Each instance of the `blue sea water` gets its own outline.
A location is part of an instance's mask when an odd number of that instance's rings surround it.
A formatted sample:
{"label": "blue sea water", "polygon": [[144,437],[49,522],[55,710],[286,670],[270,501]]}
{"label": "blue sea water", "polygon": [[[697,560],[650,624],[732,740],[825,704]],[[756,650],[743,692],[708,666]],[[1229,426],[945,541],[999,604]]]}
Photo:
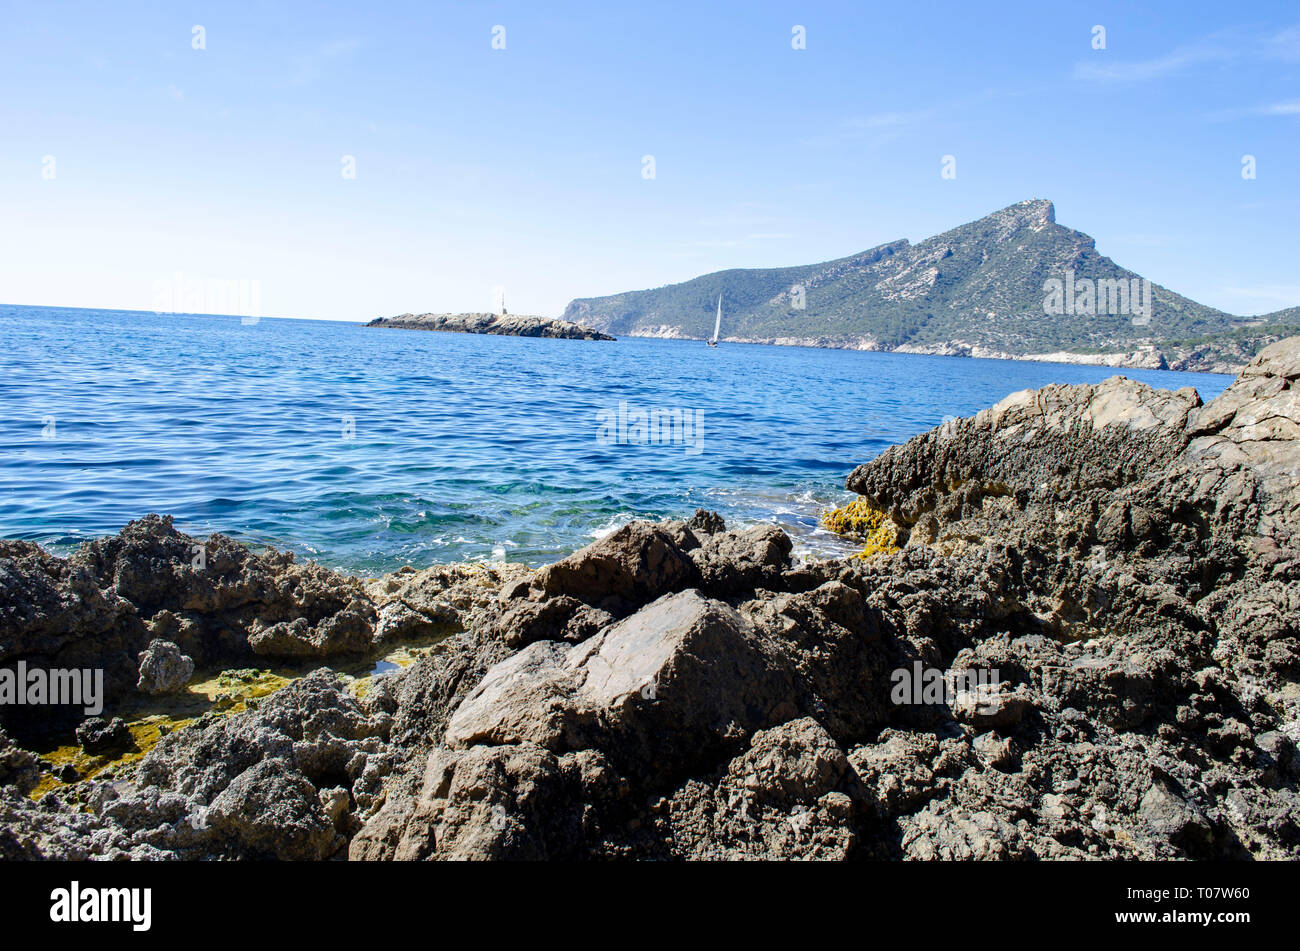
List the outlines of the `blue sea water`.
{"label": "blue sea water", "polygon": [[[834,552],[840,543],[816,528],[818,510],[849,498],[842,485],[852,467],[952,416],[970,415],[1016,390],[1058,382],[1095,382],[1119,373],[1165,389],[1192,385],[1208,400],[1232,381],[1226,376],[816,349],[638,339],[604,343],[370,329],[348,323],[266,318],[249,325],[237,318],[0,305],[0,537],[36,540],[59,552],[150,512],[173,514],[179,529],[201,535],[217,532],[294,551],[330,566],[364,574],[452,561],[504,559],[539,564],[561,557],[633,517],[687,516],[699,506],[718,510],[733,524],[773,522],[786,526],[804,552]],[[680,410],[700,425],[688,441],[635,444],[637,411]],[[619,443],[620,403],[628,424]]]}

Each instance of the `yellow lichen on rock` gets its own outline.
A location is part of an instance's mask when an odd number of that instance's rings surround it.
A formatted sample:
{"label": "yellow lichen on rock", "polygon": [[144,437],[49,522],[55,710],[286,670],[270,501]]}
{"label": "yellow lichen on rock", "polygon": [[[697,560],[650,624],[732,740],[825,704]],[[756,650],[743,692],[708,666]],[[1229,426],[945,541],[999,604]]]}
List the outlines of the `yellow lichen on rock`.
{"label": "yellow lichen on rock", "polygon": [[871,506],[865,498],[860,497],[845,505],[824,511],[821,516],[821,524],[831,531],[840,535],[865,537],[877,528],[886,517],[886,513]]}
{"label": "yellow lichen on rock", "polygon": [[211,679],[191,683],[187,688],[190,694],[206,698],[218,711],[226,713],[238,713],[256,705],[256,702],[274,693],[302,675],[294,670],[275,671],[252,668],[223,671]]}
{"label": "yellow lichen on rock", "polygon": [[369,692],[378,678],[386,676],[397,668],[407,668],[423,657],[432,652],[446,636],[439,636],[419,645],[400,645],[385,655],[377,662],[367,661],[364,670],[344,670],[344,678],[348,685],[348,690],[359,699],[363,699]]}
{"label": "yellow lichen on rock", "polygon": [[852,557],[866,559],[878,554],[890,554],[900,551],[897,530],[892,521],[886,519],[867,537],[864,549]]}
{"label": "yellow lichen on rock", "polygon": [[[247,711],[301,675],[292,671],[273,672],[269,670],[242,669],[223,671],[212,677],[191,682],[182,691],[162,697],[138,697],[130,699],[110,713],[123,719],[132,736],[132,747],[119,752],[104,754],[88,754],[75,741],[38,751],[53,768],[43,772],[38,783],[28,794],[36,801],[53,789],[64,789],[81,780],[97,777],[111,767],[116,775],[123,776],[168,733],[183,729],[208,711],[221,717]],[[73,783],[60,779],[57,769],[70,764],[77,774]]]}
{"label": "yellow lichen on rock", "polygon": [[880,554],[890,554],[900,550],[897,527],[884,511],[873,507],[865,498],[859,497],[846,505],[823,512],[820,519],[822,525],[836,534],[861,539],[865,542],[864,549],[852,556],[856,558],[867,558]]}
{"label": "yellow lichen on rock", "polygon": [[126,723],[132,737],[132,746],[125,751],[109,754],[93,754],[85,752],[78,744],[62,745],[43,752],[42,758],[56,768],[43,772],[39,781],[28,793],[31,799],[38,800],[47,792],[73,785],[55,775],[57,768],[70,765],[77,771],[77,781],[93,778],[112,767],[120,774],[143,758],[167,733],[182,729],[195,721],[195,717],[172,716],[153,714]]}

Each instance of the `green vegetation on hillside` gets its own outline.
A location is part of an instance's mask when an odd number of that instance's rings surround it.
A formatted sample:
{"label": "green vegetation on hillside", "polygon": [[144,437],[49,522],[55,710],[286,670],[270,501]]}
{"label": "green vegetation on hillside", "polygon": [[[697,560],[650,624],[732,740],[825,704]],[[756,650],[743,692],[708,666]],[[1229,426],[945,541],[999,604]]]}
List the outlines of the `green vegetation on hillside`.
{"label": "green vegetation on hillside", "polygon": [[[1173,341],[1211,341],[1255,323],[1200,304],[1155,284],[1148,285],[1153,314],[1148,322],[1132,306],[1114,313],[1090,313],[1078,302],[1073,313],[1045,314],[1048,280],[1125,281],[1125,291],[1140,277],[1097,252],[1093,238],[1056,224],[1051,202],[1035,200],[1018,204],[914,245],[902,240],[827,263],[772,269],[733,269],[658,288],[570,302],[564,318],[617,335],[709,337],[720,292],[724,298],[723,338],[770,341],[782,339],[831,346],[983,350],[1020,355],[1064,351],[1079,353],[1128,352]],[[1236,340],[1235,351],[1252,339],[1249,333]]]}

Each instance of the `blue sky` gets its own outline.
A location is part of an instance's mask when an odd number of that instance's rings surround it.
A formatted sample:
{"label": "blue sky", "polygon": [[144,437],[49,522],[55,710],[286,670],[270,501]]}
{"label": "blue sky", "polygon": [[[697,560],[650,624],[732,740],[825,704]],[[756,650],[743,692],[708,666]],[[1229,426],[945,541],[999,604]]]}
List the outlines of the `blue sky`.
{"label": "blue sky", "polygon": [[[153,309],[159,280],[257,280],[262,314],[359,320],[408,311],[487,310],[494,286],[504,286],[511,312],[557,315],[571,298],[667,284],[719,268],[795,265],[839,257],[900,237],[918,240],[1030,196],[1054,200],[1059,222],[1095,236],[1100,252],[1179,293],[1238,314],[1300,304],[1296,222],[1300,208],[1300,5],[1288,2],[1047,3],[512,3],[31,3],[2,0],[0,17],[0,302]],[[940,178],[942,156],[956,157],[956,179]],[[1242,155],[1255,155],[1257,178],[1242,179]],[[806,50],[791,49],[793,26],[806,28]],[[1093,50],[1093,26],[1106,27],[1106,49]],[[203,26],[206,49],[192,49],[193,26]],[[505,50],[491,48],[496,25],[505,27]],[[355,156],[355,179],[342,176],[343,156]],[[655,178],[642,177],[644,155],[654,155]]]}

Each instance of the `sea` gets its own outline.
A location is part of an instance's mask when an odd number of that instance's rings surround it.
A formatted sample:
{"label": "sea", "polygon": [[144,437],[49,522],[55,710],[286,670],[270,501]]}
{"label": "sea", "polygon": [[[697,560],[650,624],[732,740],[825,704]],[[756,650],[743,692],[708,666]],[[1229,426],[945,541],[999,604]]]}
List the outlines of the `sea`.
{"label": "sea", "polygon": [[843,554],[846,543],[818,527],[819,512],[850,499],[843,482],[854,467],[950,418],[971,415],[1015,391],[1056,383],[1085,383],[1120,374],[1166,390],[1192,385],[1208,401],[1232,381],[1220,375],[809,348],[632,338],[593,342],[366,328],[359,323],[0,305],[0,538],[35,540],[58,555],[149,513],[170,514],[181,531],[201,536],[219,532],[255,545],[272,545],[345,572],[371,577],[397,568],[469,561],[551,562],[637,518],[687,517],[699,507],[718,511],[732,527],[772,522],[787,529],[803,557]]}

